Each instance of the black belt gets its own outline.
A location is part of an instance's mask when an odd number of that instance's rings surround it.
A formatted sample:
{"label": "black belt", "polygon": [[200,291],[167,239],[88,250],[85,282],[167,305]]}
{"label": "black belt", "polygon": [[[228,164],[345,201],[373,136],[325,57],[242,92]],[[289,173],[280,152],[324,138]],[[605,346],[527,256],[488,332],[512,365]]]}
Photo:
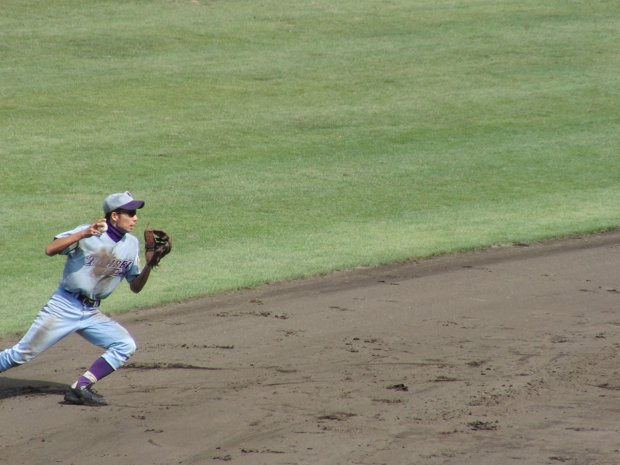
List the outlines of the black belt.
{"label": "black belt", "polygon": [[100,303],[100,299],[91,299],[81,294],[73,294],[76,295],[77,299],[85,305],[91,307],[99,307]]}

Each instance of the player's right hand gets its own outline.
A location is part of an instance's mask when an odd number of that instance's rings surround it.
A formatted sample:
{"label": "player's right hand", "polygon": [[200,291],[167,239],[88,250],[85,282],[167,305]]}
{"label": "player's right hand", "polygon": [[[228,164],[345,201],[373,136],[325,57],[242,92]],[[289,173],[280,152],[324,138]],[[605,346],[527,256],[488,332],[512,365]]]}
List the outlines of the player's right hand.
{"label": "player's right hand", "polygon": [[103,218],[95,222],[96,223],[91,224],[87,231],[87,235],[90,236],[98,236],[100,235],[107,230],[107,225],[106,220],[107,219]]}

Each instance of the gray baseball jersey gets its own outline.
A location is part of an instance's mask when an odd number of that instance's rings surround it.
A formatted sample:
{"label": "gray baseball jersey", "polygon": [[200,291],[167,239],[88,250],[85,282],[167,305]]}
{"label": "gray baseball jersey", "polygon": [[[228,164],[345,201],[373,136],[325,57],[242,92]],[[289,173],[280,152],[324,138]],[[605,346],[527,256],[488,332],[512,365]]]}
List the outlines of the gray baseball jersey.
{"label": "gray baseball jersey", "polygon": [[[78,293],[92,299],[104,299],[112,293],[124,278],[131,283],[140,273],[139,242],[136,237],[130,234],[125,234],[119,242],[114,241],[104,232],[102,235],[85,238],[67,248],[62,252],[67,258],[60,286],[69,292]],[[56,238],[66,237],[90,226],[91,225],[82,225],[71,230],[58,234]]]}

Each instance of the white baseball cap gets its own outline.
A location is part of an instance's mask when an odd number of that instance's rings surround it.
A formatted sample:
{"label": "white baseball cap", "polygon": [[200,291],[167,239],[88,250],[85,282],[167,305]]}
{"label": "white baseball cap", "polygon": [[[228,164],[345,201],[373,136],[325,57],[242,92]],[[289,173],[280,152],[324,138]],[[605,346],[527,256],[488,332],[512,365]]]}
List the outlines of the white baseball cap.
{"label": "white baseball cap", "polygon": [[103,210],[106,215],[116,210],[121,208],[127,210],[133,210],[142,208],[146,202],[139,200],[135,200],[132,193],[127,191],[122,193],[117,193],[109,195],[105,200],[103,204]]}

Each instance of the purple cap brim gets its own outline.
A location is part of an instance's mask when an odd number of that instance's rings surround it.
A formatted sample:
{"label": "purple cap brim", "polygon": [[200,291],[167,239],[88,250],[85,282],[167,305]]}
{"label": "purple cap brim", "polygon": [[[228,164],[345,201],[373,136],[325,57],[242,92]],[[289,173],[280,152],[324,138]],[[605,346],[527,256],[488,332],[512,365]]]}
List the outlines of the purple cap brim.
{"label": "purple cap brim", "polygon": [[139,209],[143,208],[143,207],[145,203],[146,202],[138,200],[134,200],[118,208],[120,208],[127,210],[132,210]]}

